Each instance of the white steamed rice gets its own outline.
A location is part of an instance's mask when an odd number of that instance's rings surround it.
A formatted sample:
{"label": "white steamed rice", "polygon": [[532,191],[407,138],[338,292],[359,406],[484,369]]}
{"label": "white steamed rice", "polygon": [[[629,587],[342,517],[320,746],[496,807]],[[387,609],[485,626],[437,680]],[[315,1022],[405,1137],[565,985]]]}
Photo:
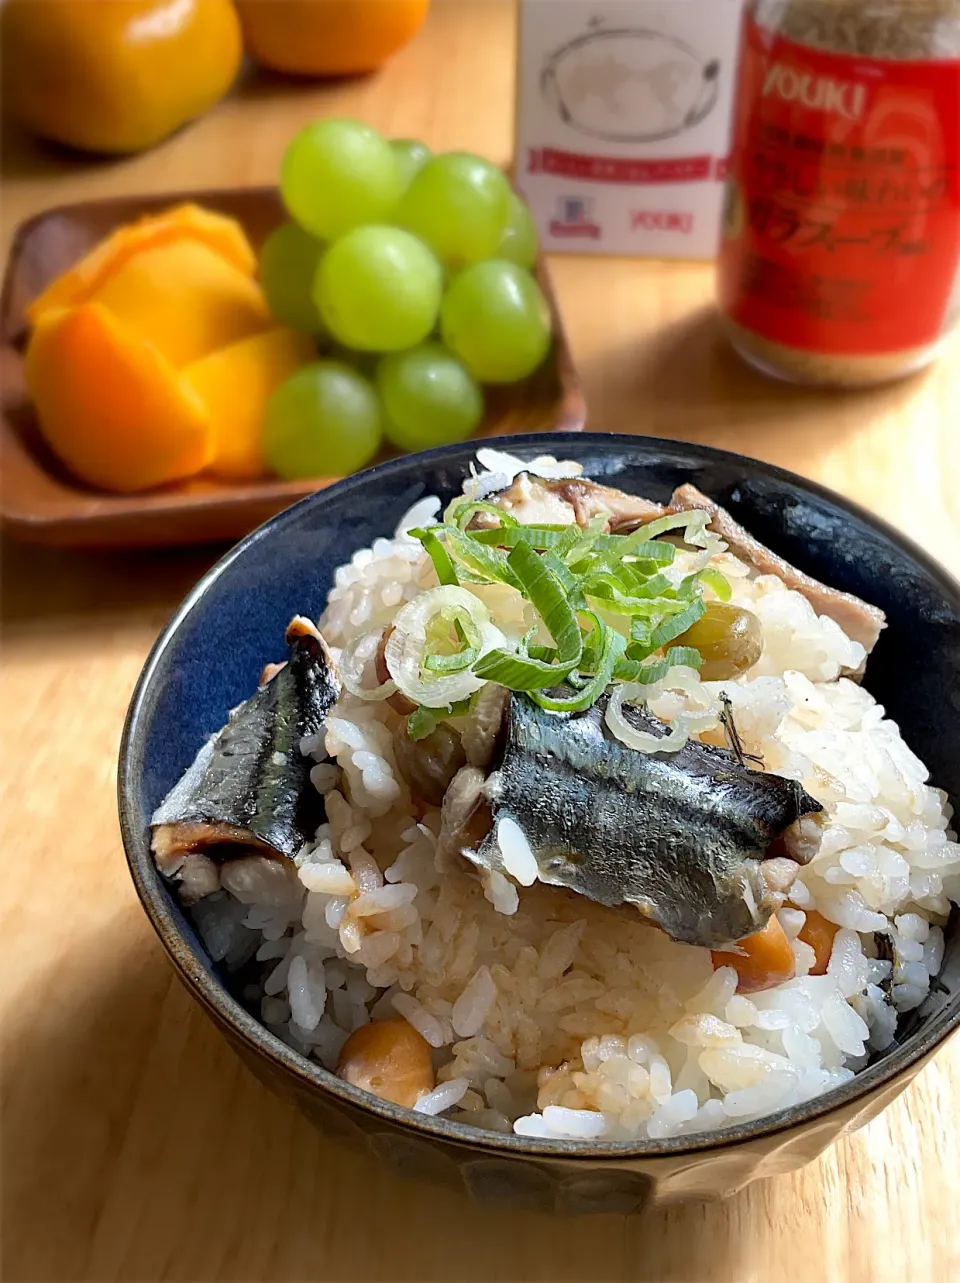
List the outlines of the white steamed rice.
{"label": "white steamed rice", "polygon": [[[809,1099],[845,1081],[894,1038],[898,1014],[921,1004],[941,964],[945,918],[960,895],[960,856],[945,795],[927,783],[927,771],[868,692],[840,673],[860,668],[864,649],[774,576],[760,576],[725,550],[710,561],[734,583],[733,601],[760,616],[765,642],[762,658],[746,678],[725,683],[747,751],[762,756],[766,769],[798,780],[826,807],[819,850],[800,874],[779,917],[796,957],[796,979],[759,993],[740,995],[733,967],[713,968],[710,953],[633,924],[627,916],[530,882],[529,852],[513,832],[500,835],[507,871],[478,880],[474,867],[438,859],[439,811],[418,812],[394,758],[394,738],[403,721],[387,706],[343,693],[321,735],[301,747],[317,761],[310,778],[326,801],[327,821],[293,867],[253,856],[224,865],[219,878],[202,856],[186,863],[182,875],[199,929],[214,959],[235,967],[254,956],[268,965],[262,987],[247,992],[267,1027],[331,1069],[349,1033],[372,1019],[401,1015],[436,1049],[437,1086],[415,1105],[418,1111],[525,1136],[595,1139],[660,1138],[716,1129]],[[339,569],[320,626],[333,650],[390,624],[399,606],[437,583],[431,560],[406,530],[435,518],[440,501],[428,498],[407,515],[393,539],[378,539]],[[685,710],[706,713],[703,739],[720,744],[718,688],[688,670],[678,688],[655,691],[651,710],[668,722]],[[814,951],[797,937],[811,909],[839,925],[826,975],[810,975]],[[486,450],[480,457],[505,485],[519,462]],[[878,957],[875,932],[887,937],[891,959]],[[672,573],[683,573],[698,554],[681,554]]]}

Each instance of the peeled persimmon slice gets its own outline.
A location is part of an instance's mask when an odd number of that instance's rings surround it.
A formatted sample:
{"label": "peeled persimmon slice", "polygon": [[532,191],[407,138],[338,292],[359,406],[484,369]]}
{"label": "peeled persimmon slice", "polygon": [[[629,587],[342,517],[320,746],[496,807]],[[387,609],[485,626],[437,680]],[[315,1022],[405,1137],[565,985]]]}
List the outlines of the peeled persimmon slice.
{"label": "peeled persimmon slice", "polygon": [[214,456],[208,470],[225,478],[246,479],[261,476],[266,470],[262,449],[262,422],[267,400],[273,391],[292,374],[315,356],[315,344],[309,336],[283,328],[275,328],[214,352],[183,370],[181,377],[184,385],[196,394],[209,413],[214,444]]}
{"label": "peeled persimmon slice", "polygon": [[241,226],[236,220],[187,202],[158,214],[145,216],[134,223],[122,226],[96,245],[85,257],[55,279],[34,301],[27,310],[28,319],[35,325],[45,312],[90,301],[110,277],[134,256],[157,245],[186,240],[203,245],[244,275],[252,277],[256,270],[256,256]]}
{"label": "peeled persimmon slice", "polygon": [[272,327],[273,323],[259,284],[205,245],[188,238],[148,247],[127,260],[105,280],[89,301],[101,304],[139,336],[151,342],[177,369],[214,351]]}
{"label": "peeled persimmon slice", "polygon": [[49,444],[77,476],[95,486],[114,491],[135,492],[185,478],[202,470],[213,456],[213,441],[208,412],[195,393],[181,384],[176,369],[150,344],[129,332],[104,306],[88,304],[57,312],[48,312],[35,328],[26,355],[26,377],[42,431]]}

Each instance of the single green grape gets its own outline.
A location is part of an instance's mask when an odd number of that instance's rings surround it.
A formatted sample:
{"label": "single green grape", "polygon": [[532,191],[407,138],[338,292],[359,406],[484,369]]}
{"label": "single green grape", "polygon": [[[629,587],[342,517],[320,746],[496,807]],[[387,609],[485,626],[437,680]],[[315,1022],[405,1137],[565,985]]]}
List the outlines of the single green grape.
{"label": "single green grape", "polygon": [[291,220],[272,232],[261,249],[259,275],[269,309],[278,322],[293,329],[319,335],[324,328],[313,297],[313,282],[324,247],[322,243]]}
{"label": "single green grape", "polygon": [[466,268],[451,281],[441,305],[441,332],[444,342],[464,363],[476,379],[483,383],[513,383],[528,376],[540,365],[550,347],[551,325],[549,310],[541,290],[529,272],[513,263],[498,259],[490,259]]}
{"label": "single green grape", "polygon": [[386,140],[371,128],[357,121],[329,118],[307,125],[290,143],[282,160],[280,186],[283,200],[292,217],[306,230],[322,240],[332,240],[361,224],[386,220],[390,216],[403,190],[400,166],[395,153]]}
{"label": "single green grape", "polygon": [[527,269],[532,269],[536,260],[539,246],[537,231],[528,206],[516,193],[510,190],[508,219],[495,257],[505,259]]}
{"label": "single green grape", "polygon": [[429,159],[416,175],[399,203],[394,220],[416,234],[430,246],[449,270],[496,254],[508,217],[510,187],[502,172],[488,161],[468,153],[446,153]]}
{"label": "single green grape", "polygon": [[347,474],[366,466],[376,454],[382,440],[382,419],[378,397],[372,383],[346,364],[330,360],[322,360],[303,367],[277,388],[267,402],[263,425],[263,451],[267,464],[276,474],[287,479]]}
{"label": "single green grape", "polygon": [[474,432],[482,419],[484,406],[482,391],[460,360],[440,343],[428,342],[410,350],[384,356],[379,361],[376,380],[382,403],[385,435],[393,444],[406,451],[414,451],[464,440]]}
{"label": "single green grape", "polygon": [[316,277],[314,295],[323,321],[334,338],[349,347],[365,351],[398,351],[421,342],[435,328],[442,294],[443,276],[439,262],[423,242],[400,228],[370,225],[352,230],[332,245],[322,259]]}
{"label": "single green grape", "polygon": [[421,141],[413,139],[393,139],[389,144],[395,155],[401,172],[403,189],[406,190],[415,176],[432,155],[431,150]]}

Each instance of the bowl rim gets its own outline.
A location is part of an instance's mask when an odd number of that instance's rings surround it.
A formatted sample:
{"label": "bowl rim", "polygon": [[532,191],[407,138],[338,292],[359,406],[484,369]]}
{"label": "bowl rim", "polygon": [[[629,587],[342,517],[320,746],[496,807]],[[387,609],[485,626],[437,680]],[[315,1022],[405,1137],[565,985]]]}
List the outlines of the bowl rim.
{"label": "bowl rim", "polygon": [[120,744],[117,782],[120,828],[126,859],[140,902],[183,982],[216,1022],[283,1074],[292,1074],[307,1091],[331,1095],[376,1120],[392,1123],[416,1134],[507,1157],[597,1161],[674,1158],[701,1155],[789,1132],[865,1098],[926,1060],[960,1025],[960,992],[906,1042],[862,1070],[848,1082],[806,1102],[722,1130],[669,1138],[600,1142],[538,1138],[485,1131],[438,1116],[422,1115],[383,1100],[347,1083],[282,1041],[232,997],[204,956],[179,929],[173,913],[173,897],[157,869],[148,844],[135,822],[147,697],[165,656],[184,621],[213,585],[246,551],[302,509],[371,485],[392,472],[474,455],[477,449],[498,449],[535,455],[566,451],[569,458],[604,448],[663,459],[673,455],[681,465],[692,460],[748,464],[772,480],[786,483],[825,501],[895,545],[935,581],[942,593],[960,609],[960,582],[912,540],[863,507],[818,483],[759,459],[697,443],[664,438],[595,432],[576,434],[549,432],[463,442],[389,460],[318,490],[267,520],[226,552],[191,589],[154,642],[135,685],[127,711]]}

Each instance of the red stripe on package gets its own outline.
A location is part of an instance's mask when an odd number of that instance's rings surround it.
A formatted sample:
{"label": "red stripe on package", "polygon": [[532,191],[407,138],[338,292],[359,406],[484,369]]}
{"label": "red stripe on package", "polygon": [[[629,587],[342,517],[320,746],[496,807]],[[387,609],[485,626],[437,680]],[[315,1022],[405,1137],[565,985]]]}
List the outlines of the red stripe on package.
{"label": "red stripe on package", "polygon": [[714,171],[714,162],[712,156],[704,155],[672,158],[638,159],[603,157],[580,154],[549,148],[531,148],[529,152],[527,169],[531,173],[542,173],[595,182],[625,184],[649,184],[700,181],[711,178]]}

